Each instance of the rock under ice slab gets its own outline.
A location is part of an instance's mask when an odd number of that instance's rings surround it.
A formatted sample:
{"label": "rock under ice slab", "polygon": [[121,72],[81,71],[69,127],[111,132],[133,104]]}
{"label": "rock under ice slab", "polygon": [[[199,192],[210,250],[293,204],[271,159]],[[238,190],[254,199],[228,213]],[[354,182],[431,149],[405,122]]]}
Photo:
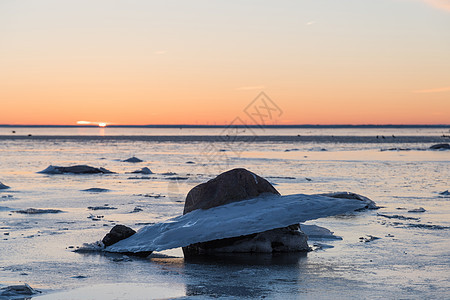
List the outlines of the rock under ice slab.
{"label": "rock under ice slab", "polygon": [[168,249],[187,246],[191,244],[252,234],[324,217],[336,215],[361,209],[373,203],[371,200],[336,198],[314,195],[295,194],[283,196],[268,194],[264,194],[259,197],[216,207],[205,210],[199,209],[163,222],[144,227],[132,236],[105,248],[106,252],[130,252],[134,253],[148,251],[160,251]]}

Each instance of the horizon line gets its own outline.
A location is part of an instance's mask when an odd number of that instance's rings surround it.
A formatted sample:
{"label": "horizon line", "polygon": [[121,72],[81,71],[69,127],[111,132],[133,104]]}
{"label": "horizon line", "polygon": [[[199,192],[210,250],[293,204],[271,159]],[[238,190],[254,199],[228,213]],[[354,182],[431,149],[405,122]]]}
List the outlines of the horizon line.
{"label": "horizon line", "polygon": [[298,124],[284,125],[267,124],[263,125],[251,124],[223,124],[219,125],[197,124],[153,124],[129,125],[109,124],[105,127],[97,125],[91,124],[82,125],[78,124],[73,125],[51,124],[0,124],[0,127],[20,127],[24,128],[28,127],[43,128],[104,128],[108,127],[113,128],[192,128],[226,128],[230,127],[237,128],[419,128],[423,127],[434,128],[446,128],[450,127],[450,124]]}

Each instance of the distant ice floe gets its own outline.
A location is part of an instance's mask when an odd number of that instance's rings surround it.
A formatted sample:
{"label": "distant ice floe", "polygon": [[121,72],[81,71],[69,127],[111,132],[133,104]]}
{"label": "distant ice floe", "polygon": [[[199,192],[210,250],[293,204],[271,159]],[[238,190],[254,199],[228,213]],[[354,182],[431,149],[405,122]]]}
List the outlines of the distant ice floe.
{"label": "distant ice floe", "polygon": [[228,204],[204,210],[198,209],[181,216],[143,228],[131,237],[105,248],[106,252],[130,252],[135,253],[149,251],[160,251],[173,248],[187,246],[191,244],[257,233],[319,218],[336,215],[374,206],[374,202],[366,198],[356,199],[326,197],[318,195],[310,195],[298,194],[282,196],[265,194],[256,198]]}
{"label": "distant ice floe", "polygon": [[135,163],[139,163],[144,161],[134,156],[133,157],[123,160],[123,162]]}
{"label": "distant ice floe", "polygon": [[156,177],[140,176],[133,176],[131,177],[126,178],[129,180],[145,180],[156,179]]}
{"label": "distant ice floe", "polygon": [[14,211],[15,213],[26,214],[46,214],[50,213],[52,214],[59,213],[63,212],[63,211],[56,209],[43,209],[27,208],[29,209],[22,210],[18,210]]}
{"label": "distant ice floe", "polygon": [[0,190],[5,189],[9,189],[10,187],[6,185],[4,185],[1,181],[0,183]]}
{"label": "distant ice floe", "polygon": [[37,290],[36,290],[31,287],[26,283],[18,285],[14,285],[3,287],[0,288],[0,299],[31,299],[30,295],[31,296],[42,292]]}
{"label": "distant ice floe", "polygon": [[449,196],[450,194],[449,190],[445,190],[447,191],[440,192],[439,194],[445,196]]}
{"label": "distant ice floe", "polygon": [[379,150],[381,151],[414,151],[412,150],[417,151],[438,150],[450,150],[450,144],[446,143],[442,143],[440,144],[436,144],[431,146],[427,148],[403,148],[399,147],[387,148],[383,148]]}
{"label": "distant ice floe", "polygon": [[420,221],[420,218],[412,217],[406,217],[402,215],[396,215],[398,214],[392,215],[390,215],[378,213],[377,216],[386,218],[391,219],[407,220],[411,220]]}
{"label": "distant ice floe", "polygon": [[90,189],[81,190],[85,192],[98,193],[107,192],[111,191],[109,189],[99,188],[88,188]]}
{"label": "distant ice floe", "polygon": [[88,209],[91,210],[95,210],[93,211],[100,210],[115,210],[118,208],[107,205],[103,205],[105,206],[89,206]]}
{"label": "distant ice floe", "polygon": [[45,169],[37,173],[50,174],[67,174],[65,173],[74,174],[110,174],[115,173],[101,167],[97,168],[85,165],[78,165],[66,167],[49,165],[46,169]]}
{"label": "distant ice floe", "polygon": [[418,150],[422,150],[424,149],[419,149],[405,148],[393,147],[395,148],[390,148],[385,149],[383,148],[379,150],[381,151],[405,151]]}
{"label": "distant ice floe", "polygon": [[408,210],[409,213],[422,213],[426,211],[427,210],[422,207],[420,207],[418,208]]}

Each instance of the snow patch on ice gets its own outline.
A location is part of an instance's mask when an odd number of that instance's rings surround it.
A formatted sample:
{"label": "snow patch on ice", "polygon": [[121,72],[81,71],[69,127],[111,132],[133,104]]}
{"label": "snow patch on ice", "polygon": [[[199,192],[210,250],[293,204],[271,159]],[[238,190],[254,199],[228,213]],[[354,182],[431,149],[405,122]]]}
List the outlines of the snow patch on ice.
{"label": "snow patch on ice", "polygon": [[254,179],[256,184],[258,184],[258,181],[256,175],[253,173],[251,173]]}

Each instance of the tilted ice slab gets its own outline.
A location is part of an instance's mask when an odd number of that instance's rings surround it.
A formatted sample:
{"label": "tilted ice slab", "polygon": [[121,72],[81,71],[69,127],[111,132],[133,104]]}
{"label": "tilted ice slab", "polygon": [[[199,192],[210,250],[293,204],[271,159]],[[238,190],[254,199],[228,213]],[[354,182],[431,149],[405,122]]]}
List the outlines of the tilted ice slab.
{"label": "tilted ice slab", "polygon": [[314,195],[297,194],[282,196],[267,194],[255,198],[204,210],[199,209],[182,216],[175,217],[167,221],[144,227],[132,236],[105,248],[106,252],[127,252],[160,251],[173,248],[187,246],[195,243],[252,234],[324,217],[336,215],[364,208],[373,204],[371,200],[336,198]]}

